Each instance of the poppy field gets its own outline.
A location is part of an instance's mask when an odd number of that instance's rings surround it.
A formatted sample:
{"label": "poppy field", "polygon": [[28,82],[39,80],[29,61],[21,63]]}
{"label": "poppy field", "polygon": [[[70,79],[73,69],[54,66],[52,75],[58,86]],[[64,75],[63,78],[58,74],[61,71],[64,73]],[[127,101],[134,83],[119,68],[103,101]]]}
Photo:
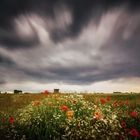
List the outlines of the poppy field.
{"label": "poppy field", "polygon": [[139,140],[140,138],[140,94],[48,94],[44,95],[40,94],[33,95],[33,94],[14,95],[10,95],[0,95],[0,139],[5,140]]}

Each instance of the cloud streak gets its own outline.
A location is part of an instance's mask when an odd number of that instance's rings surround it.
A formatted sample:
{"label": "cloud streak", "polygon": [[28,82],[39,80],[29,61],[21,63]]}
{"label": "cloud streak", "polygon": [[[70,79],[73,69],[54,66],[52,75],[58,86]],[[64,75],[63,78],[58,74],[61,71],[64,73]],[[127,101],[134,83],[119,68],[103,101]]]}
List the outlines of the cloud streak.
{"label": "cloud streak", "polygon": [[[24,21],[24,16],[29,15],[33,13],[37,14],[41,16],[45,16],[45,17],[50,20],[45,21],[49,27],[49,33],[53,41],[60,42],[58,41],[63,40],[69,37],[74,38],[78,36],[83,29],[83,28],[87,26],[87,25],[90,20],[94,20],[94,24],[98,25],[102,16],[103,15],[107,12],[112,10],[113,9],[123,7],[127,7],[128,11],[130,12],[137,11],[139,8],[140,2],[136,0],[120,0],[116,1],[112,0],[102,0],[98,1],[94,0],[75,0],[70,0],[66,1],[62,0],[54,0],[53,2],[50,0],[36,0],[34,1],[30,0],[26,1],[21,0],[20,2],[16,0],[12,0],[14,1],[10,2],[7,0],[2,0],[0,6],[0,31],[2,32],[0,35],[1,40],[0,41],[1,44],[6,44],[3,46],[8,46],[13,48],[18,46],[22,47],[31,46],[35,45],[35,42],[36,38],[27,39],[20,38],[16,32],[13,28],[13,20],[15,20],[19,17],[19,22],[23,22],[21,24],[17,25],[29,30],[33,30],[35,33],[34,27],[35,22],[34,20],[31,24],[30,16],[25,19],[29,21]],[[22,18],[19,16],[23,16],[23,18]],[[53,24],[55,25],[50,25]],[[10,32],[9,34],[7,33]]]}

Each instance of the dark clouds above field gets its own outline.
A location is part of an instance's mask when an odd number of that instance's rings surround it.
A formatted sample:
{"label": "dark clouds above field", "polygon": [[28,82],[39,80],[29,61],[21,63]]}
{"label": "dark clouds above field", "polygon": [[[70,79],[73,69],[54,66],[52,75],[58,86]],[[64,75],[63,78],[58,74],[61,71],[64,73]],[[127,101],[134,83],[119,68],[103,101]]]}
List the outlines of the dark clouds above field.
{"label": "dark clouds above field", "polygon": [[119,79],[124,79],[123,81],[135,78],[140,79],[140,6],[140,2],[135,0],[116,0],[118,1],[110,0],[52,0],[15,0],[11,1],[7,0],[2,0],[0,3],[0,85],[8,88],[9,84],[14,84],[18,87],[24,84],[25,88],[31,84],[28,83],[38,83],[38,85],[59,83],[73,85],[88,85],[99,82],[112,81],[113,83]]}

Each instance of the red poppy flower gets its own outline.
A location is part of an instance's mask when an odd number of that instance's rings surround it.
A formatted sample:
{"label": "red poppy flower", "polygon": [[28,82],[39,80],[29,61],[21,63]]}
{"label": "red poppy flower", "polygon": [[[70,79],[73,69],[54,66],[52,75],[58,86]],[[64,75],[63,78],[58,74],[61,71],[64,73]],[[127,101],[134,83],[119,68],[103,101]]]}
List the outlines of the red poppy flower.
{"label": "red poppy flower", "polygon": [[119,103],[120,106],[123,106],[124,104],[123,100],[122,102],[121,100]]}
{"label": "red poppy flower", "polygon": [[130,114],[130,116],[135,117],[139,116],[138,115],[138,112],[134,111],[133,110]]}
{"label": "red poppy flower", "polygon": [[128,100],[126,100],[125,105],[128,105],[129,104]]}
{"label": "red poppy flower", "polygon": [[62,105],[61,108],[61,110],[67,111],[68,110],[68,106]]}
{"label": "red poppy flower", "polygon": [[111,101],[111,97],[109,95],[106,99],[108,102]]}
{"label": "red poppy flower", "polygon": [[9,120],[9,121],[12,125],[14,122],[14,117],[10,117]]}
{"label": "red poppy flower", "polygon": [[50,91],[46,90],[42,93],[48,95],[50,93],[48,92]]}
{"label": "red poppy flower", "polygon": [[126,128],[126,124],[124,121],[122,122],[121,123],[122,128]]}
{"label": "red poppy flower", "polygon": [[105,104],[106,102],[106,100],[102,98],[103,99],[100,99],[101,104]]}
{"label": "red poppy flower", "polygon": [[138,131],[136,129],[132,128],[130,132],[130,134],[134,137],[139,137],[140,135]]}
{"label": "red poppy flower", "polygon": [[115,107],[119,106],[118,105],[117,101],[114,101],[113,106]]}

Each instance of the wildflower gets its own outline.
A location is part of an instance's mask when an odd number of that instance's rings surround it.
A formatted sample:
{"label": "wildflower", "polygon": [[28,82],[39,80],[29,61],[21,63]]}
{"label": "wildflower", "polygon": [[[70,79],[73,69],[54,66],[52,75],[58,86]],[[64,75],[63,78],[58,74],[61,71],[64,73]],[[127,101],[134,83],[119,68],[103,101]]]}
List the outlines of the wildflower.
{"label": "wildflower", "polygon": [[46,89],[43,93],[43,94],[48,95],[49,93],[48,89],[47,91]]}
{"label": "wildflower", "polygon": [[125,105],[128,105],[129,104],[128,100],[126,100]]}
{"label": "wildflower", "polygon": [[71,119],[73,117],[74,113],[74,111],[70,111],[72,110],[69,111],[68,110],[66,114],[68,119]]}
{"label": "wildflower", "polygon": [[32,104],[33,106],[37,106],[41,105],[41,102],[39,101],[33,101]]}
{"label": "wildflower", "polygon": [[123,100],[122,102],[121,100],[119,103],[120,106],[123,106],[124,104]]}
{"label": "wildflower", "polygon": [[112,114],[112,119],[116,119],[117,117],[117,115],[116,114]]}
{"label": "wildflower", "polygon": [[61,108],[61,110],[67,111],[68,110],[68,106],[62,105]]}
{"label": "wildflower", "polygon": [[122,122],[121,123],[122,128],[126,128],[126,124],[124,121]]}
{"label": "wildflower", "polygon": [[96,119],[101,119],[102,118],[102,114],[100,112],[96,112],[95,111],[94,116]]}
{"label": "wildflower", "polygon": [[111,101],[111,97],[109,95],[106,99],[108,102]]}
{"label": "wildflower", "polygon": [[96,105],[94,105],[94,108],[97,109],[99,107]]}
{"label": "wildflower", "polygon": [[77,104],[77,101],[75,100],[73,100],[73,104]]}
{"label": "wildflower", "polygon": [[139,116],[138,115],[138,112],[134,111],[133,110],[130,114],[130,116],[135,117]]}
{"label": "wildflower", "polygon": [[14,117],[11,116],[9,119],[9,123],[13,124],[14,122]]}
{"label": "wildflower", "polygon": [[103,99],[100,99],[101,104],[105,104],[106,102],[106,100],[102,98]]}
{"label": "wildflower", "polygon": [[134,137],[139,137],[140,135],[138,131],[136,129],[132,128],[130,132],[130,134]]}
{"label": "wildflower", "polygon": [[115,107],[119,106],[118,105],[117,101],[114,101],[113,106]]}

